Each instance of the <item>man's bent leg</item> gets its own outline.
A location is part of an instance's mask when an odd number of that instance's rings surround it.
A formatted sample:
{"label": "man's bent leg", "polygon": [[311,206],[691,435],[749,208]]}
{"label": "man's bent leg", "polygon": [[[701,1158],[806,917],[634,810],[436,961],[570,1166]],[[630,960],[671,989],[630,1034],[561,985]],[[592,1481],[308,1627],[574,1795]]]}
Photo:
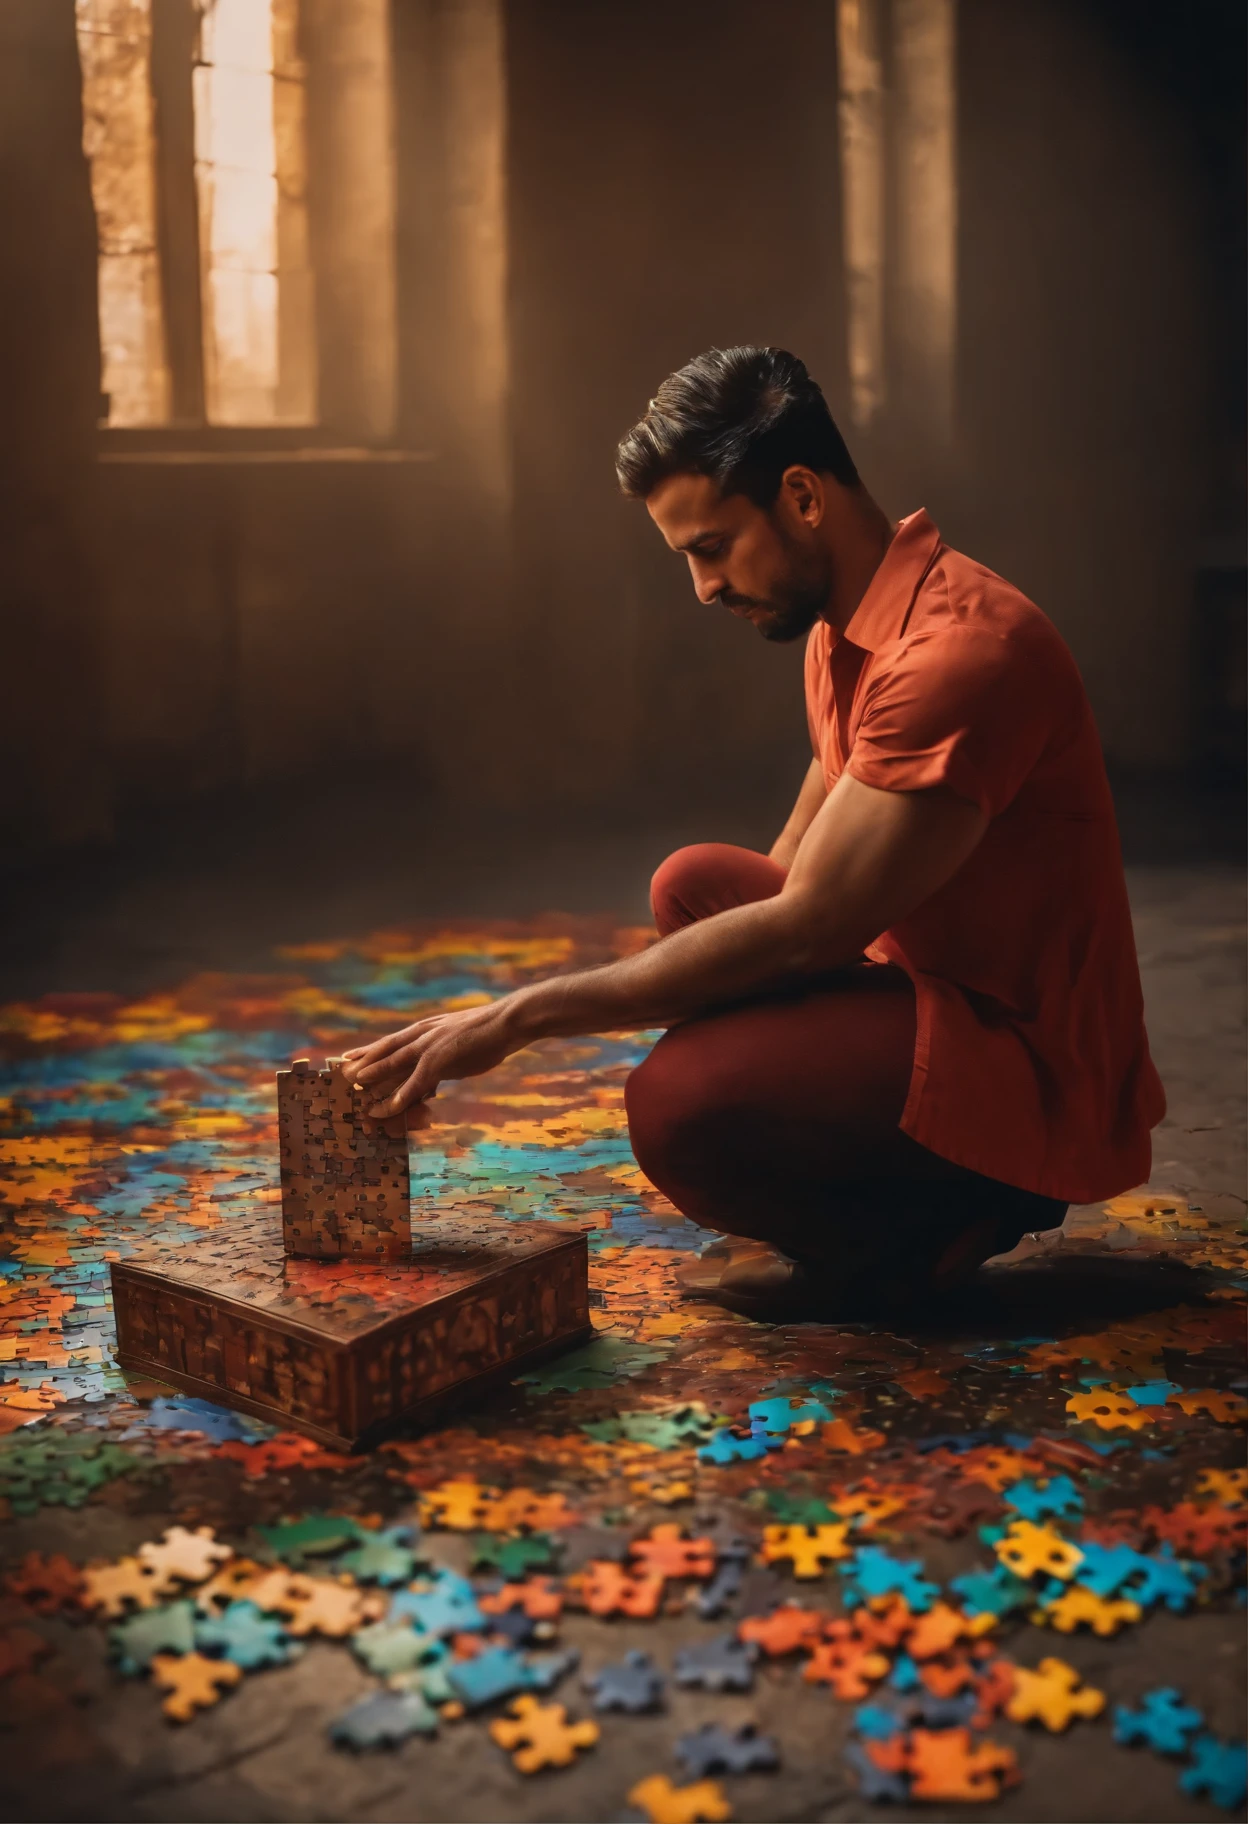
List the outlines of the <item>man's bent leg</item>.
{"label": "man's bent leg", "polygon": [[799,997],[774,997],[691,1021],[670,1030],[625,1085],[631,1139],[643,1172],[688,1216],[707,1227],[763,1241],[859,1295],[884,1284],[938,1287],[968,1275],[983,1259],[1012,1247],[1026,1230],[1060,1224],[1065,1207],[956,1167],[909,1139],[898,1127],[913,1064],[914,1004],[909,982],[898,970],[871,969]]}
{"label": "man's bent leg", "polygon": [[651,908],[661,937],[721,911],[777,895],[784,883],[786,871],[760,853],[730,844],[704,843],[679,848],[661,864],[651,881]]}

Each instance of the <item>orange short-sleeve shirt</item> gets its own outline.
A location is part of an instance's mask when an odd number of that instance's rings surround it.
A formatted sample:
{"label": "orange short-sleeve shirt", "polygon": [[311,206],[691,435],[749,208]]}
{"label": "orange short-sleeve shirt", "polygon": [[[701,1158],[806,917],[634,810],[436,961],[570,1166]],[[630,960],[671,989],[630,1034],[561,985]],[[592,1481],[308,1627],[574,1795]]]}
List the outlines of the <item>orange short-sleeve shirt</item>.
{"label": "orange short-sleeve shirt", "polygon": [[907,792],[942,785],[980,806],[989,820],[983,839],[951,880],[868,949],[870,960],[902,966],[916,986],[917,1030],[914,1069],[900,1126],[918,1142],[942,1157],[1014,1186],[1072,1203],[1103,1199],[1147,1178],[1151,1162],[1150,1129],[1165,1113],[1164,1092],[1148,1051],[1139,974],[1113,806],[1092,712],[1073,657],[1043,613],[1003,579],[946,546],[927,514],[905,518],[843,635],[820,620],[808,638],[805,678],[810,737],[830,789],[844,771],[871,787]]}

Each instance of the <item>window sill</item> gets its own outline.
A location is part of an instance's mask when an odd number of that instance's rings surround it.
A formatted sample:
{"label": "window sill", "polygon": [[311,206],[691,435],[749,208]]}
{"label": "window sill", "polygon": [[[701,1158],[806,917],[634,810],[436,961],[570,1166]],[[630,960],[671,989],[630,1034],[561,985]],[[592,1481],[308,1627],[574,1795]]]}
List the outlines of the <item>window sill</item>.
{"label": "window sill", "polygon": [[391,465],[428,463],[434,460],[434,453],[429,451],[345,446],[306,446],[286,448],[256,449],[227,448],[219,449],[164,448],[128,449],[100,448],[96,459],[102,464],[184,466],[278,464],[340,464]]}

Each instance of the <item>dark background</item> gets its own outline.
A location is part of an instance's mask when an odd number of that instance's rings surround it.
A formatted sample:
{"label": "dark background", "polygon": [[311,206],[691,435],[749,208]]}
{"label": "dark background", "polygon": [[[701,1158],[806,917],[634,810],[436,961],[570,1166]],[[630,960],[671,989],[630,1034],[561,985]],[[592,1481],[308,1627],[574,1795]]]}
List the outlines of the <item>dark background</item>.
{"label": "dark background", "polygon": [[[456,152],[440,132],[432,46],[456,0],[395,0],[394,28],[400,167],[401,444],[431,459],[392,466],[100,464],[93,219],[83,159],[72,0],[6,0],[0,16],[0,381],[6,432],[0,458],[0,741],[10,945],[34,955],[63,906],[174,866],[193,870],[202,903],[220,869],[248,855],[286,926],[412,911],[605,902],[621,878],[602,860],[611,831],[630,831],[642,857],[683,833],[769,841],[807,764],[799,657],[694,600],[684,569],[613,482],[613,446],[665,373],[711,343],[776,342],[798,351],[847,419],[833,8],[821,0],[515,0],[506,8],[512,521],[490,516],[456,432],[468,378],[453,264],[441,256]],[[959,322],[956,441],[937,450],[898,399],[873,437],[851,439],[868,485],[893,515],[927,505],[947,537],[1030,592],[1071,642],[1094,702],[1133,854],[1233,842],[1243,746],[1244,460],[1244,7],[1234,0],[961,0],[958,21]],[[539,863],[554,843],[562,858],[545,887]],[[190,917],[183,900],[150,921]]]}

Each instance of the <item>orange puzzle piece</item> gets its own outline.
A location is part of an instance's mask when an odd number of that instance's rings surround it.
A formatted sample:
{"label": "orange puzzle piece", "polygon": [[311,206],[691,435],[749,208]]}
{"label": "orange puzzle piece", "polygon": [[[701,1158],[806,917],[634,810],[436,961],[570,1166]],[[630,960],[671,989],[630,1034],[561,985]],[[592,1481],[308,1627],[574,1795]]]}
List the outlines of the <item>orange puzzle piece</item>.
{"label": "orange puzzle piece", "polygon": [[1079,1674],[1065,1662],[1051,1657],[1042,1660],[1036,1671],[1015,1666],[1015,1688],[1005,1707],[1005,1714],[1012,1721],[1022,1723],[1038,1719],[1051,1732],[1062,1732],[1075,1717],[1092,1718],[1101,1712],[1106,1702],[1104,1693],[1091,1687],[1080,1687]]}
{"label": "orange puzzle piece", "polygon": [[638,1560],[644,1572],[667,1578],[709,1578],[715,1573],[716,1551],[713,1541],[707,1538],[689,1539],[683,1536],[682,1529],[673,1523],[655,1525],[647,1536],[632,1542],[629,1548],[630,1557]]}
{"label": "orange puzzle piece", "polygon": [[732,1809],[717,1781],[704,1780],[682,1787],[675,1787],[668,1776],[656,1774],[638,1783],[627,1793],[629,1804],[645,1812],[652,1824],[719,1824],[732,1817]]}
{"label": "orange puzzle piece", "polygon": [[738,1639],[758,1645],[770,1658],[795,1652],[811,1645],[820,1637],[829,1619],[825,1613],[802,1609],[794,1604],[782,1604],[768,1615],[746,1617],[737,1626]]}
{"label": "orange puzzle piece", "polygon": [[217,1704],[224,1690],[238,1684],[243,1676],[242,1668],[228,1660],[208,1658],[196,1652],[184,1655],[162,1654],[152,1658],[151,1668],[156,1685],[170,1693],[162,1703],[163,1713],[173,1721],[188,1722],[196,1711]]}
{"label": "orange puzzle piece", "polygon": [[629,1575],[617,1564],[609,1560],[593,1560],[580,1572],[567,1579],[567,1588],[583,1608],[596,1615],[624,1614],[634,1618],[652,1618],[657,1612],[664,1593],[664,1578],[656,1574]]}
{"label": "orange puzzle piece", "polygon": [[891,1663],[887,1656],[858,1639],[835,1639],[817,1643],[803,1667],[804,1681],[828,1684],[837,1698],[847,1701],[868,1696],[870,1685],[887,1675]]}
{"label": "orange puzzle piece", "polygon": [[794,1577],[801,1579],[811,1579],[821,1577],[826,1562],[852,1556],[852,1548],[844,1542],[851,1528],[848,1522],[813,1526],[791,1525],[769,1525],[764,1528],[761,1555],[768,1564],[791,1560]]}
{"label": "orange puzzle piece", "polygon": [[907,1759],[911,1780],[911,1796],[916,1799],[951,1802],[983,1802],[997,1798],[1004,1784],[1017,1783],[1017,1759],[1011,1749],[989,1741],[973,1746],[970,1731],[962,1726],[938,1731],[917,1728],[910,1733]]}
{"label": "orange puzzle piece", "polygon": [[506,1717],[496,1719],[489,1725],[491,1737],[512,1755],[514,1765],[522,1773],[533,1773],[548,1767],[568,1766],[573,1760],[577,1750],[591,1747],[598,1741],[600,1732],[597,1723],[587,1720],[569,1724],[565,1707],[559,1704],[543,1705],[533,1696],[526,1694],[514,1700]]}

